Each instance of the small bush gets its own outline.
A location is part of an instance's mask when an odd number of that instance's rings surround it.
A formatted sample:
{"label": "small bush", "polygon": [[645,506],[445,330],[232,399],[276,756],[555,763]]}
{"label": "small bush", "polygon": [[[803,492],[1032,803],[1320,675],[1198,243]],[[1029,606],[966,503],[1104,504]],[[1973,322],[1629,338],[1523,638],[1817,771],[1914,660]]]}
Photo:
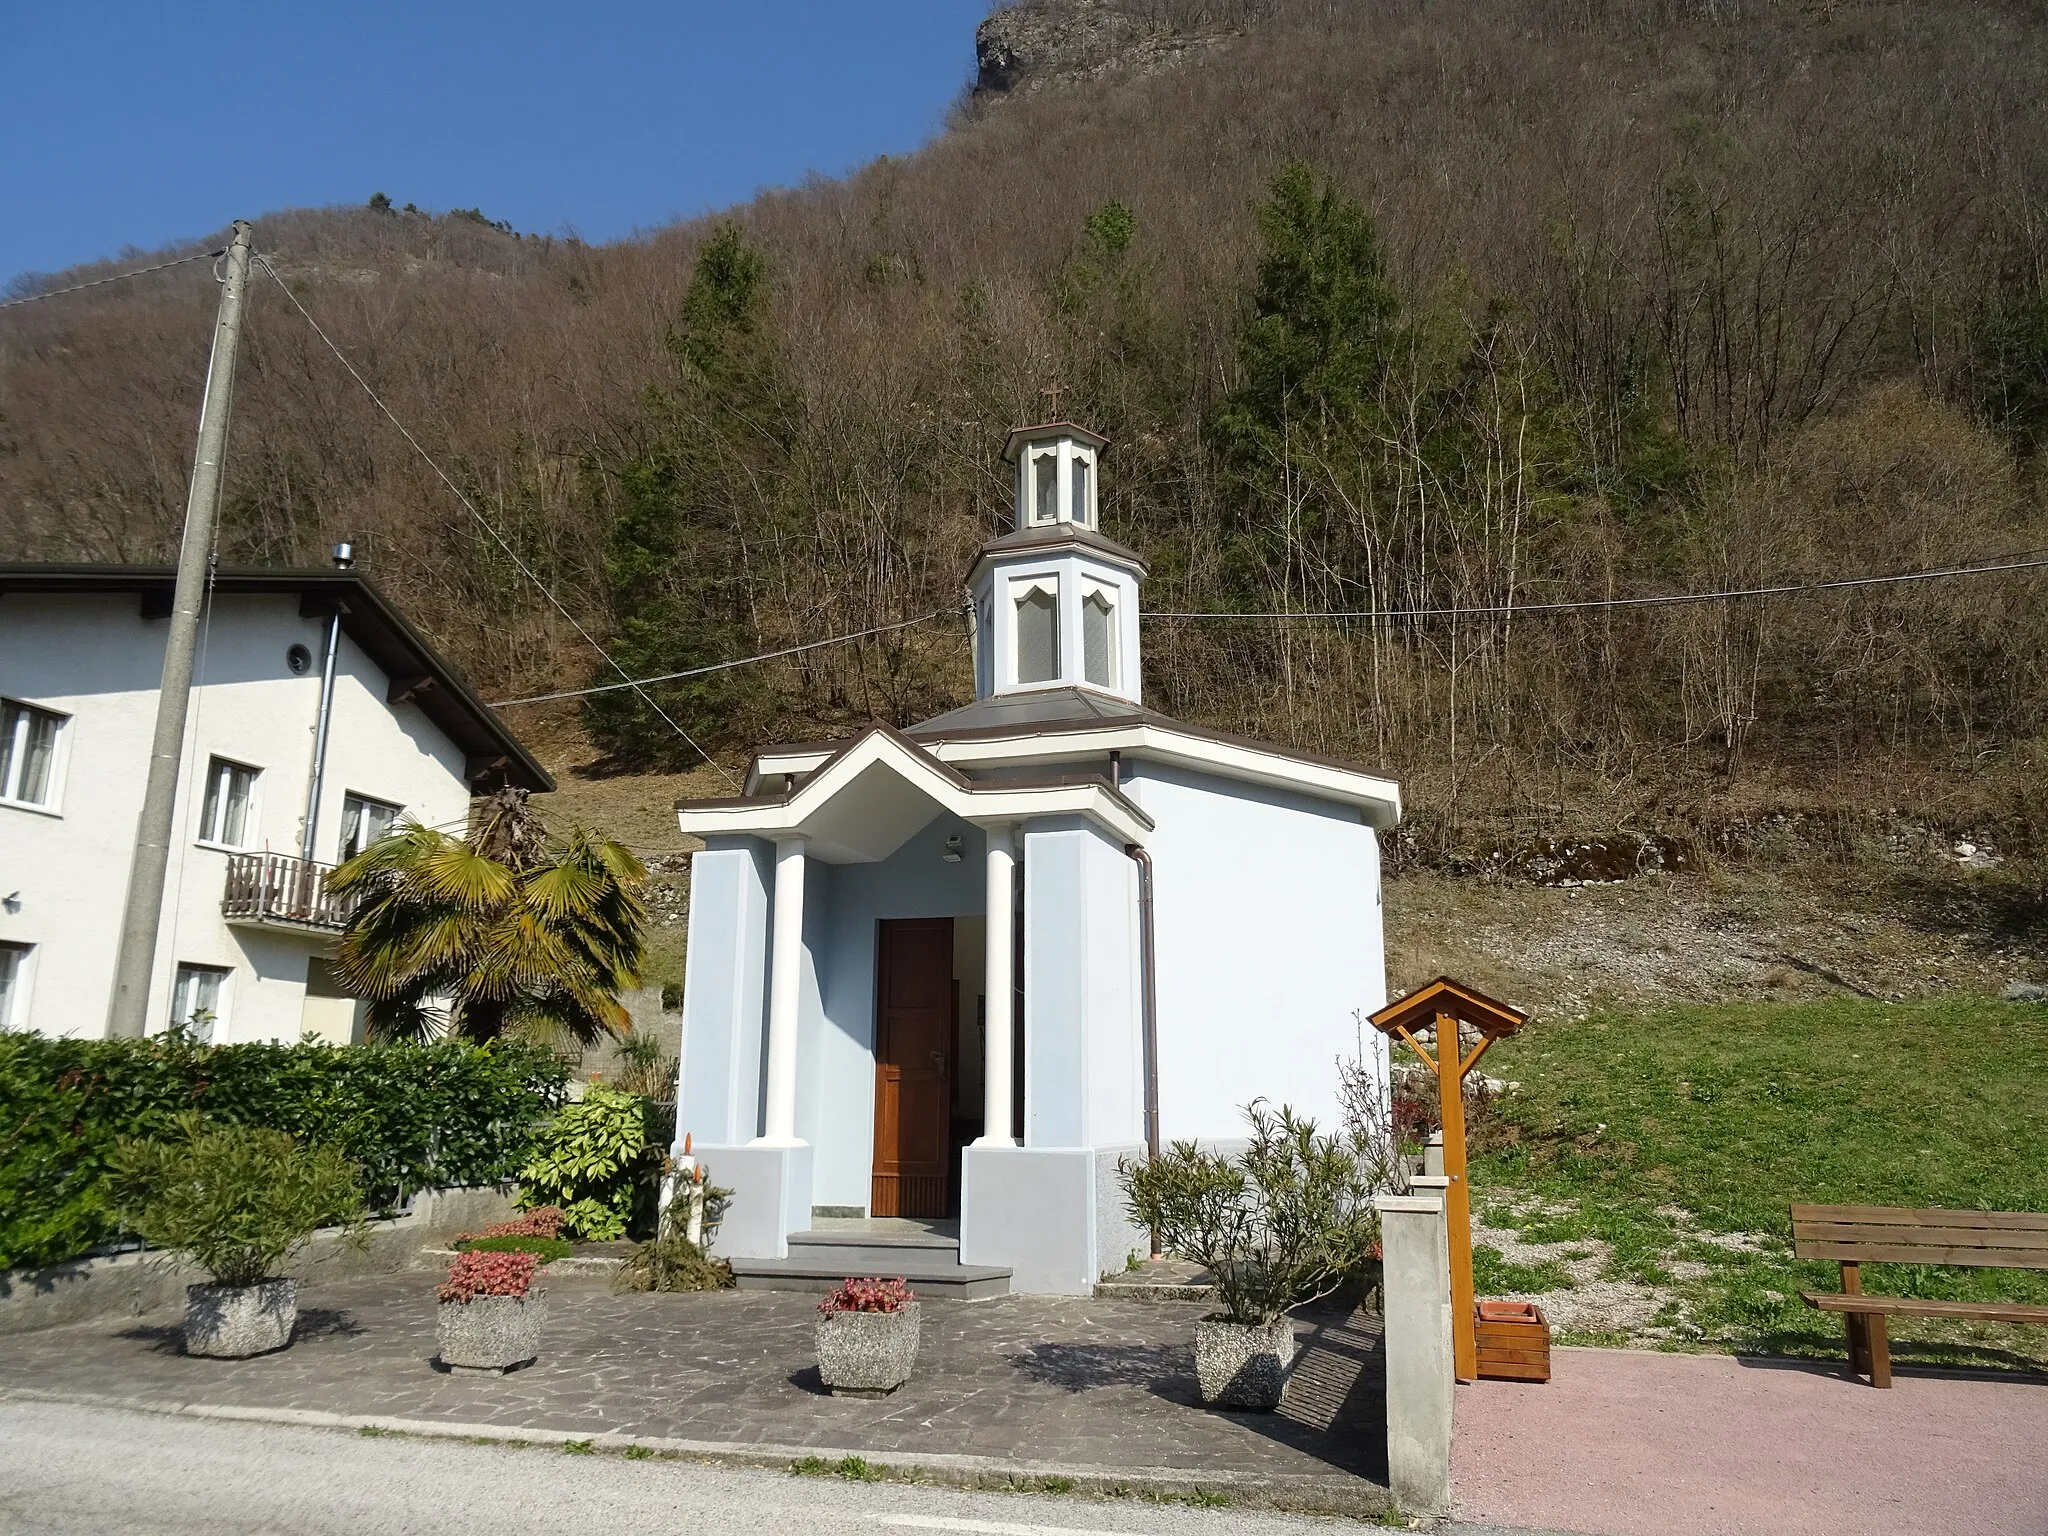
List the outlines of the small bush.
{"label": "small bush", "polygon": [[904,1279],[869,1278],[865,1279],[848,1278],[819,1304],[819,1312],[829,1315],[845,1312],[898,1313],[906,1309],[915,1298]]}
{"label": "small bush", "polygon": [[438,1299],[445,1303],[466,1303],[478,1297],[495,1296],[525,1297],[541,1262],[534,1254],[519,1252],[471,1252],[460,1254],[437,1292]]}
{"label": "small bush", "polygon": [[246,1286],[268,1278],[322,1226],[359,1217],[362,1196],[352,1166],[333,1148],[303,1149],[283,1132],[246,1127],[208,1128],[196,1114],[182,1117],[172,1139],[122,1141],[112,1161],[112,1183],[122,1218],[150,1243],[190,1257],[223,1285]]}
{"label": "small bush", "polygon": [[1160,1157],[1141,1162],[1119,1161],[1119,1174],[1135,1221],[1157,1233],[1166,1248],[1209,1268],[1229,1321],[1248,1324],[1267,1324],[1298,1306],[1327,1295],[1366,1266],[1380,1233],[1373,1197],[1380,1189],[1373,1158],[1336,1136],[1318,1135],[1313,1120],[1297,1119],[1285,1105],[1276,1114],[1257,1101],[1245,1111],[1253,1136],[1236,1160],[1201,1150],[1194,1142],[1174,1142]]}
{"label": "small bush", "polygon": [[458,1239],[455,1247],[463,1252],[510,1253],[530,1253],[543,1264],[567,1257],[574,1251],[574,1244],[561,1239],[519,1235]]}
{"label": "small bush", "polygon": [[544,1201],[562,1210],[566,1236],[601,1242],[626,1236],[638,1189],[657,1173],[659,1165],[648,1143],[646,1100],[600,1083],[591,1083],[580,1101],[566,1105],[536,1137],[535,1150],[519,1173],[523,1200]]}

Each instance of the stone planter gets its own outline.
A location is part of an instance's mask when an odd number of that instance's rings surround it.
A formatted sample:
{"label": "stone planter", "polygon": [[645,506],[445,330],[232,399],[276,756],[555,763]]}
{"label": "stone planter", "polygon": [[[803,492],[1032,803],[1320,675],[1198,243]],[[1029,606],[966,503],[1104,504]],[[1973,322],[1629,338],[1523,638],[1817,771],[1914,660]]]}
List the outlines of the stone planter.
{"label": "stone planter", "polygon": [[895,1313],[847,1311],[820,1315],[816,1325],[816,1346],[821,1377],[826,1387],[836,1395],[882,1398],[900,1387],[911,1376],[919,1341],[919,1304],[913,1301],[903,1310]]}
{"label": "stone planter", "polygon": [[440,1362],[452,1372],[501,1374],[533,1362],[537,1357],[546,1316],[546,1291],[535,1287],[524,1296],[479,1296],[465,1302],[441,1302],[438,1307],[437,1326]]}
{"label": "stone planter", "polygon": [[1202,1401],[1214,1406],[1270,1411],[1279,1405],[1295,1357],[1291,1321],[1284,1316],[1267,1325],[1248,1325],[1217,1319],[1205,1319],[1196,1323],[1196,1366]]}
{"label": "stone planter", "polygon": [[210,1283],[188,1285],[183,1332],[186,1353],[195,1357],[238,1359],[280,1350],[290,1344],[296,1320],[297,1280],[268,1279],[249,1286],[230,1286]]}

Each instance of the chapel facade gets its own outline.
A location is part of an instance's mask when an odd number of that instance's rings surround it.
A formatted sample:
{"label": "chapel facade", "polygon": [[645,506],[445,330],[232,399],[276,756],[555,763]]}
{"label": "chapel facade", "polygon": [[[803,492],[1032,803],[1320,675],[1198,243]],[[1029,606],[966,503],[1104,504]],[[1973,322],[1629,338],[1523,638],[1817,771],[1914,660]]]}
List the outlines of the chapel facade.
{"label": "chapel facade", "polygon": [[748,1284],[811,1285],[852,1273],[951,1264],[958,1273],[911,1276],[970,1296],[1002,1290],[1082,1294],[1149,1244],[1124,1213],[1115,1164],[1176,1138],[1228,1143],[1244,1135],[1242,1107],[1258,1097],[1333,1122],[1337,1057],[1363,1051],[1385,1078],[1385,1043],[1359,1023],[1386,1001],[1377,832],[1399,821],[1399,787],[1383,773],[1178,722],[1144,706],[1140,614],[1145,559],[1099,530],[1103,436],[1064,420],[1011,432],[1003,453],[1016,472],[1013,526],[981,548],[967,579],[974,634],[975,701],[902,731],[879,723],[845,740],[770,745],[755,755],[742,796],[679,804],[679,826],[706,844],[693,858],[677,1127],[734,1201],[715,1245]]}

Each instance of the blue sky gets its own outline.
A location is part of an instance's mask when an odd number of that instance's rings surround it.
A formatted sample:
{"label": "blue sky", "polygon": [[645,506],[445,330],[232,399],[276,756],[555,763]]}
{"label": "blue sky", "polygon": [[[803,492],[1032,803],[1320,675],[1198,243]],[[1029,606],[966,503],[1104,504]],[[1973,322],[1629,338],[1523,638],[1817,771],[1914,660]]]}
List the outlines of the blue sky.
{"label": "blue sky", "polygon": [[909,151],[933,135],[973,66],[973,30],[990,0],[906,0],[869,4],[792,0],[537,4],[522,0],[326,0],[322,3],[71,0],[10,7],[0,26],[0,143],[6,144],[0,236],[0,280],[196,236],[276,208],[365,201],[376,190],[435,211],[474,206],[527,232],[576,232],[598,241],[743,200],[760,189],[843,172],[879,154]]}

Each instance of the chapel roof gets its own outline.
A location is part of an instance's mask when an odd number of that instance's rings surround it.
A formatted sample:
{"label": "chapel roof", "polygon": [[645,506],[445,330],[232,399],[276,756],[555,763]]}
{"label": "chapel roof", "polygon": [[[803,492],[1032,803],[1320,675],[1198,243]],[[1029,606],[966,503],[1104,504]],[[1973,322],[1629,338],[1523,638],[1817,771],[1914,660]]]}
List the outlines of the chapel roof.
{"label": "chapel roof", "polygon": [[1149,565],[1141,554],[1125,545],[1081,524],[1073,522],[1056,522],[1026,526],[991,540],[981,546],[969,574],[970,585],[983,562],[993,557],[1073,545],[1129,567],[1141,577],[1149,571]]}
{"label": "chapel roof", "polygon": [[918,743],[990,739],[1010,735],[1039,735],[1077,733],[1122,725],[1148,725],[1175,733],[1295,761],[1391,779],[1386,772],[1352,760],[1307,751],[1191,723],[1090,688],[1069,686],[1015,691],[992,695],[909,727],[903,733]]}

